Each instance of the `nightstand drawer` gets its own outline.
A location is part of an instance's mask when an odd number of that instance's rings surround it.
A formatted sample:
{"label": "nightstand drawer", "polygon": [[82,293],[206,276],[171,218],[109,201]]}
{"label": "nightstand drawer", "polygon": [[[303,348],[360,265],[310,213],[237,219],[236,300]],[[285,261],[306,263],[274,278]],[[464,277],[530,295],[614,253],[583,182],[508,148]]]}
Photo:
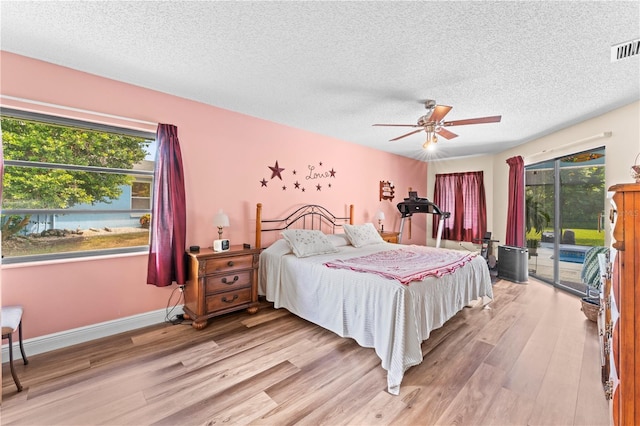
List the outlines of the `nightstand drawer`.
{"label": "nightstand drawer", "polygon": [[212,295],[206,297],[206,301],[207,311],[211,312],[228,309],[238,305],[245,304],[251,302],[251,288],[236,289],[238,290]]}
{"label": "nightstand drawer", "polygon": [[206,259],[205,274],[209,274],[221,272],[225,272],[243,269],[251,269],[253,266],[253,255],[241,255],[243,256],[238,256],[218,258]]}
{"label": "nightstand drawer", "polygon": [[208,294],[230,291],[244,287],[249,287],[251,284],[251,270],[247,270],[225,275],[208,276],[205,280],[205,293]]}

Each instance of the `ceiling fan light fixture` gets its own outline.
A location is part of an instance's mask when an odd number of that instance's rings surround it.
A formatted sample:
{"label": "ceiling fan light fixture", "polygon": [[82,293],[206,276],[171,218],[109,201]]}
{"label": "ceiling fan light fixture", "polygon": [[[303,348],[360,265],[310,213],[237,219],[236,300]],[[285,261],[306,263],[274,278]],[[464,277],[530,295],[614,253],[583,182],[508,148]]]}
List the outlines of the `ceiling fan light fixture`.
{"label": "ceiling fan light fixture", "polygon": [[434,142],[432,142],[432,139],[428,138],[424,143],[422,148],[429,152],[431,152],[435,150],[436,146]]}
{"label": "ceiling fan light fixture", "polygon": [[426,140],[423,145],[423,148],[428,151],[432,151],[435,149],[435,145],[438,141],[437,135],[433,130],[429,130],[427,129],[426,131],[427,135]]}
{"label": "ceiling fan light fixture", "polygon": [[458,137],[457,134],[446,129],[451,126],[458,126],[476,124],[493,123],[497,123],[501,121],[501,116],[491,116],[449,121],[444,121],[444,118],[453,107],[445,105],[437,105],[434,100],[427,100],[423,102],[428,113],[419,118],[416,124],[372,124],[375,126],[419,127],[417,129],[389,140],[396,141],[409,136],[421,132],[423,129],[426,133],[427,138],[423,146],[425,149],[438,142],[438,135],[448,140]]}

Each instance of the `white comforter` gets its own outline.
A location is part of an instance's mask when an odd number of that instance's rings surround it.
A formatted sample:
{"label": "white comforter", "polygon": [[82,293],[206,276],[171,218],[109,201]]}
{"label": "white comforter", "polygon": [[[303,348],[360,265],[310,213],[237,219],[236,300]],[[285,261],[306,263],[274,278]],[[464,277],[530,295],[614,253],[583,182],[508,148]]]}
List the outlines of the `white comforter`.
{"label": "white comforter", "polygon": [[292,254],[286,241],[278,240],[260,254],[259,293],[274,304],[275,309],[283,307],[301,317],[341,336],[355,339],[361,346],[374,348],[387,374],[388,393],[398,395],[405,370],[422,362],[421,342],[428,338],[432,330],[440,327],[469,303],[482,297],[493,298],[490,275],[485,260],[479,256],[453,273],[439,278],[431,277],[405,285],[393,280],[370,274],[326,267],[323,263],[333,260],[365,255],[380,251],[400,248],[404,245],[383,243],[357,248],[350,245],[340,247],[338,253],[299,258]]}

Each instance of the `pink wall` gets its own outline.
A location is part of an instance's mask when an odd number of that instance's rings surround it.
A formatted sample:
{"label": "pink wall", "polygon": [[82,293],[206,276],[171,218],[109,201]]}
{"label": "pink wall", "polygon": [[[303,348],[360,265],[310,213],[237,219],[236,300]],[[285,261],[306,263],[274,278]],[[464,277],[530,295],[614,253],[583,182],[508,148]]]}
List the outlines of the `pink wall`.
{"label": "pink wall", "polygon": [[[212,226],[213,215],[221,208],[230,216],[230,225],[223,235],[233,243],[254,242],[255,204],[264,203],[263,218],[280,217],[290,206],[308,203],[320,204],[339,214],[347,214],[349,204],[355,204],[356,224],[372,220],[379,207],[386,213],[385,230],[398,230],[400,219],[395,205],[405,197],[409,186],[426,196],[428,164],[226,110],[5,52],[0,52],[2,105],[7,106],[18,105],[5,96],[16,97],[148,121],[175,124],[178,128],[185,170],[187,205],[187,245],[209,246],[218,233]],[[34,337],[164,308],[174,287],[161,289],[146,285],[146,255],[56,263],[45,265],[2,266],[2,304],[21,303],[25,308],[25,338]],[[414,217],[412,225],[412,239],[404,238],[404,243],[424,244],[426,240],[426,217]],[[379,180],[392,180],[396,186],[396,197],[393,202],[378,200]],[[310,166],[315,167],[314,173],[336,172],[333,178],[306,179]],[[271,177],[270,167],[277,162],[284,169],[281,180]],[[296,180],[306,188],[305,192],[294,188]],[[259,183],[264,177],[269,182],[265,188]],[[82,117],[75,112],[68,116]]]}

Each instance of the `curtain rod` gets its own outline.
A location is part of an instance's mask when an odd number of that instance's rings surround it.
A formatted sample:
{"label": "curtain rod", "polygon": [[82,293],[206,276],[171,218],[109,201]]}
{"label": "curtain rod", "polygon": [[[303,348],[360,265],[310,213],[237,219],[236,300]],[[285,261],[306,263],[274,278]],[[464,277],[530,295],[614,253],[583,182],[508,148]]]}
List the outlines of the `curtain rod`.
{"label": "curtain rod", "polygon": [[532,157],[536,157],[541,155],[546,154],[563,149],[576,145],[581,144],[602,138],[607,138],[612,136],[612,131],[606,131],[600,133],[589,136],[572,142],[551,148],[543,150],[537,153],[530,155],[526,159],[530,161]]}
{"label": "curtain rod", "polygon": [[0,95],[0,98],[21,102],[29,104],[65,110],[108,118],[132,122],[146,125],[157,126],[158,123],[121,116],[93,111],[71,107],[50,103],[38,101],[17,97],[6,95]]}

